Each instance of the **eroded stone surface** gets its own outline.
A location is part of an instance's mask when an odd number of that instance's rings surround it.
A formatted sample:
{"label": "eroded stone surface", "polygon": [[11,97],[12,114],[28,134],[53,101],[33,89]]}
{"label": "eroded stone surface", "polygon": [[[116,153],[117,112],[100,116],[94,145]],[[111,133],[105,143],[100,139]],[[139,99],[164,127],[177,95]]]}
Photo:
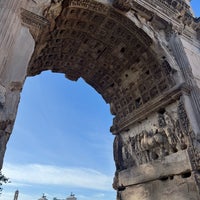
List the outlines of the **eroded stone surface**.
{"label": "eroded stone surface", "polygon": [[140,122],[140,125],[136,125],[129,128],[131,129],[125,133],[120,134],[116,136],[114,144],[114,155],[116,166],[119,171],[132,167],[136,166],[138,167],[143,164],[147,163],[151,163],[157,160],[161,160],[169,155],[175,154],[180,151],[184,150],[188,148],[193,137],[194,137],[183,105],[182,101],[177,102],[173,104],[165,109],[160,110],[157,114],[152,115],[145,120]]}
{"label": "eroded stone surface", "polygon": [[178,176],[164,177],[163,179],[150,182],[143,184],[132,186],[127,187],[125,190],[118,192],[118,198],[117,200],[123,199],[130,200],[154,200],[158,199],[165,200],[171,199],[176,200],[196,200],[200,198],[197,195],[197,190],[192,177],[190,177],[190,174],[186,174],[185,173],[186,177],[183,175]]}
{"label": "eroded stone surface", "polygon": [[[200,44],[199,40],[200,28],[200,20],[193,17],[191,8],[188,0],[143,0],[139,1],[135,0],[41,0],[21,0],[19,5],[17,0],[9,0],[5,2],[0,1],[0,57],[0,168],[2,164],[7,142],[12,131],[21,92],[26,76],[34,76],[45,70],[51,70],[58,73],[64,73],[68,79],[75,81],[81,77],[97,91],[101,94],[105,101],[110,104],[111,113],[114,117],[113,124],[111,128],[112,133],[116,135],[114,143],[114,158],[116,165],[116,171],[113,186],[117,191],[117,200],[163,200],[167,199],[196,200],[200,199],[200,138],[200,105],[199,74],[198,65]],[[6,19],[4,24],[2,19]]]}

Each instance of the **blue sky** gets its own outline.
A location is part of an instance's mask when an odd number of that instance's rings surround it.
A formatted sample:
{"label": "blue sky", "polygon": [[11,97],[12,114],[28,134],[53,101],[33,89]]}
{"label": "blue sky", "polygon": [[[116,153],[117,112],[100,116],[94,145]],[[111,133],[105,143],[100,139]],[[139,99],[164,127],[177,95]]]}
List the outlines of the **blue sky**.
{"label": "blue sky", "polygon": [[54,74],[50,72],[44,72],[40,75],[27,79],[25,86],[23,90],[17,118],[13,133],[8,144],[5,160],[4,169],[4,173],[11,178],[12,183],[6,185],[3,193],[12,193],[18,188],[20,192],[20,200],[25,200],[29,194],[28,200],[38,199],[44,191],[50,200],[54,197],[65,198],[73,191],[80,200],[100,199],[98,200],[115,199],[115,193],[112,188],[112,181],[114,174],[114,164],[112,156],[112,147],[113,137],[109,130],[112,123],[112,117],[109,110],[109,107],[98,93],[81,79],[77,82],[73,82],[66,79],[63,74]]}
{"label": "blue sky", "polygon": [[194,13],[196,17],[200,17],[200,1],[198,0],[192,0],[191,3],[191,5],[193,9]]}
{"label": "blue sky", "polygon": [[[19,200],[37,200],[44,192],[50,200],[54,197],[62,199],[66,198],[71,192],[75,193],[79,200],[112,200],[116,199],[116,194],[112,187],[112,182],[115,170],[113,158],[113,152],[112,145],[114,137],[108,130],[112,124],[112,117],[109,110],[109,107],[98,93],[81,79],[77,82],[73,82],[66,79],[63,74],[57,74],[49,72],[44,72],[40,75],[27,79],[22,94],[15,126],[7,147],[6,155],[4,161],[3,173],[10,178],[11,183],[5,185],[0,199],[7,200],[13,199],[15,190],[19,189]],[[200,4],[199,0],[193,0],[192,5],[197,16],[200,16]]]}

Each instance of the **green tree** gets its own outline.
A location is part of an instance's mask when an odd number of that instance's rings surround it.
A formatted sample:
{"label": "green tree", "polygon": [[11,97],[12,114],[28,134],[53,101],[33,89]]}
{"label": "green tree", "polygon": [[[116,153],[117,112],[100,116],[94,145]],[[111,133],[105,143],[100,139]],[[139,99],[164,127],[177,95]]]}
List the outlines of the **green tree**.
{"label": "green tree", "polygon": [[9,178],[5,177],[5,174],[4,176],[0,170],[0,194],[1,194],[3,189],[2,186],[4,183],[8,183],[9,182]]}

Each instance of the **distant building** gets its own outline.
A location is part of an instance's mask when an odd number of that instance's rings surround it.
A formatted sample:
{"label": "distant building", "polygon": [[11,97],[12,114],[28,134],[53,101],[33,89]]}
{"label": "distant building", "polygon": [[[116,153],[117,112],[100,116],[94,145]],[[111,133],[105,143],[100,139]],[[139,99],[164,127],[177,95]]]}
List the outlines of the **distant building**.
{"label": "distant building", "polygon": [[48,200],[44,194],[43,195],[40,199],[37,200]]}
{"label": "distant building", "polygon": [[16,189],[14,196],[14,200],[18,200],[19,191],[17,190]]}
{"label": "distant building", "polygon": [[76,199],[75,194],[72,194],[72,192],[70,196],[65,199],[68,200],[77,200],[77,197]]}
{"label": "distant building", "polygon": [[[69,197],[65,198],[67,199],[65,200],[77,200],[77,197],[76,199],[75,194],[71,193]],[[43,196],[37,200],[48,200],[46,196],[43,194]],[[53,200],[64,200],[66,199],[59,199],[55,197],[54,196]]]}

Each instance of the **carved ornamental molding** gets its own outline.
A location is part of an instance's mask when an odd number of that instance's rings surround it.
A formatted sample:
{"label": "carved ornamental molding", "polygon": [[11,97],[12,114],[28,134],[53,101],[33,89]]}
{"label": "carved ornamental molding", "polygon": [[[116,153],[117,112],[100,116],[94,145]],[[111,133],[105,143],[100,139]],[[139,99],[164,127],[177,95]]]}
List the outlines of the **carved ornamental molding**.
{"label": "carved ornamental molding", "polygon": [[150,21],[156,17],[154,16],[156,16],[166,22],[170,25],[172,25],[173,29],[178,32],[182,33],[186,25],[195,31],[200,32],[200,18],[195,18],[192,14],[190,10],[190,7],[182,0],[133,0],[131,1],[132,7],[131,9],[143,17]]}
{"label": "carved ornamental molding", "polygon": [[131,8],[131,0],[114,0],[113,2],[113,6],[118,9],[124,12],[128,12]]}
{"label": "carved ornamental molding", "polygon": [[40,32],[41,31],[50,24],[48,20],[45,18],[34,13],[27,10],[23,8],[21,8],[21,16],[22,24],[30,29],[30,31],[34,38],[36,39]]}
{"label": "carved ornamental molding", "polygon": [[21,18],[24,24],[30,27],[33,27],[31,26],[38,28],[38,29],[42,29],[44,27],[49,25],[49,21],[45,18],[41,16],[37,15],[36,14],[25,9],[21,8]]}
{"label": "carved ornamental molding", "polygon": [[185,93],[189,94],[190,92],[190,87],[186,84],[185,83],[174,87],[168,91],[144,105],[139,108],[131,113],[127,118],[119,119],[116,117],[114,120],[113,126],[111,127],[111,131],[113,134],[117,134],[123,131],[125,131],[129,130],[129,127],[134,124],[143,120],[147,117],[154,112],[159,110],[164,107],[176,101]]}
{"label": "carved ornamental molding", "polygon": [[105,14],[109,11],[109,7],[103,4],[98,2],[99,1],[91,0],[71,0],[68,2],[68,6],[80,7],[84,7],[84,8],[98,12],[105,13]]}

